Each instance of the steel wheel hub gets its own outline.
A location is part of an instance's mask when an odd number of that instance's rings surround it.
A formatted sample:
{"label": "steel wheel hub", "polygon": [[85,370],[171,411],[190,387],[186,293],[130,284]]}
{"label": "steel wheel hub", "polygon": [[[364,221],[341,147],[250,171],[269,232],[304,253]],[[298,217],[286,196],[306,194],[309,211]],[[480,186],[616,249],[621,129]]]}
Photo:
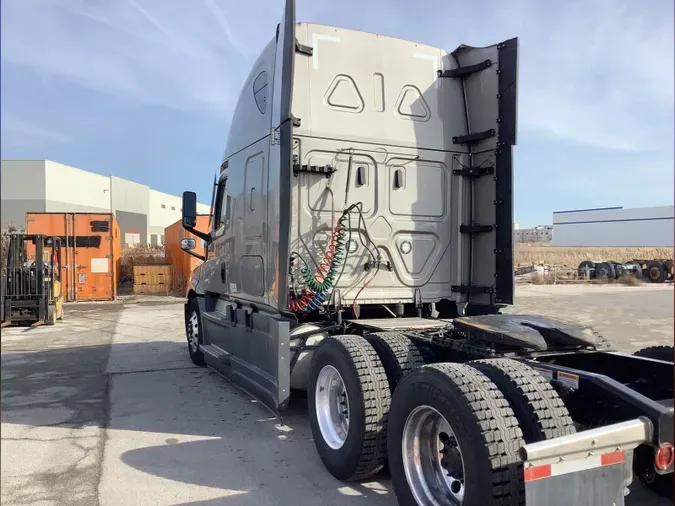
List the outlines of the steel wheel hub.
{"label": "steel wheel hub", "polygon": [[342,447],[346,439],[349,428],[349,406],[347,394],[343,379],[337,369],[327,364],[320,370],[317,380],[315,394],[315,407],[317,420],[323,439],[330,448],[336,450]]}
{"label": "steel wheel hub", "polygon": [[199,344],[199,322],[197,312],[193,311],[190,316],[188,323],[188,336],[190,347],[195,354],[198,350]]}
{"label": "steel wheel hub", "polygon": [[465,488],[463,460],[461,450],[451,427],[444,417],[435,409],[429,406],[418,406],[411,412],[406,421],[402,437],[402,453],[404,470],[409,487],[418,504],[440,506],[463,504]]}

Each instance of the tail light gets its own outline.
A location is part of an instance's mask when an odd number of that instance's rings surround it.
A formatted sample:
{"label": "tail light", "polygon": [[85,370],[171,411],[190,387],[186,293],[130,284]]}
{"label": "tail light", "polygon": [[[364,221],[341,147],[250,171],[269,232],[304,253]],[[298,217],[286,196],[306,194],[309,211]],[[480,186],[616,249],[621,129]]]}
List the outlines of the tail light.
{"label": "tail light", "polygon": [[672,445],[666,443],[658,449],[655,453],[655,467],[660,471],[665,471],[672,466],[675,455]]}

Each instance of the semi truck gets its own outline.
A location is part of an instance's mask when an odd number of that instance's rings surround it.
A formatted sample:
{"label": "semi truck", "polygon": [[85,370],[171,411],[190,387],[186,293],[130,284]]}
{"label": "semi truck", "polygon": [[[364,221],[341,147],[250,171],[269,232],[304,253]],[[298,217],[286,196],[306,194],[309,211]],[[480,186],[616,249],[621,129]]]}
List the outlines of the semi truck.
{"label": "semi truck", "polygon": [[183,239],[181,249],[204,261],[190,275],[185,300],[185,325],[189,356],[196,365],[212,367],[282,417],[291,397],[305,390],[315,448],[327,471],[341,481],[365,480],[387,467],[399,505],[621,505],[635,473],[651,487],[672,490],[673,446],[673,349],[647,349],[635,356],[614,351],[605,338],[586,326],[541,316],[503,314],[503,308],[514,303],[513,244],[513,157],[517,128],[518,38],[483,47],[460,46],[453,51],[391,37],[325,25],[296,23],[294,1],[286,0],[281,23],[253,65],[233,113],[227,146],[214,184],[209,231],[196,228],[196,193],[184,191],[182,226],[207,244],[204,256],[195,252],[195,238]]}

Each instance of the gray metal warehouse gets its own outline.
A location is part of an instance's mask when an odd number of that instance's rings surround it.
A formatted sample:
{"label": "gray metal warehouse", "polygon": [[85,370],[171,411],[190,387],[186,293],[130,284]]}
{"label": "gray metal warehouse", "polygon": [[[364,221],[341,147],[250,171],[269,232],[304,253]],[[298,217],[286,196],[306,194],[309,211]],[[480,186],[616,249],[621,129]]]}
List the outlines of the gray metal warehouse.
{"label": "gray metal warehouse", "polygon": [[[104,176],[48,160],[2,160],[0,174],[2,230],[11,224],[21,227],[25,225],[25,212],[102,212],[114,214],[120,227],[122,246],[163,244],[165,228],[181,218],[181,197],[168,194],[154,190],[145,185],[115,176]],[[210,212],[210,205],[198,204],[198,213],[206,214]]]}
{"label": "gray metal warehouse", "polygon": [[662,206],[658,207],[633,208],[613,207],[553,212],[553,233],[552,246],[597,247],[672,247],[674,243],[674,206]]}

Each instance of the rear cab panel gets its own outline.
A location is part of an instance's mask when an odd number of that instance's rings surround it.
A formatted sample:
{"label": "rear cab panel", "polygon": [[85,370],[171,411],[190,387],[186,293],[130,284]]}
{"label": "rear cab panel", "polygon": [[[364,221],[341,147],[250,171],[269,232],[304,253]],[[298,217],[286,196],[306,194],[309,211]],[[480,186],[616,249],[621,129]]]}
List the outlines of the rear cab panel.
{"label": "rear cab panel", "polygon": [[[370,279],[370,284],[358,295],[360,303],[412,302],[418,289],[424,303],[443,299],[480,304],[494,304],[494,294],[484,293],[469,294],[453,288],[465,284],[480,284],[495,292],[495,228],[472,247],[470,236],[460,233],[460,225],[471,222],[470,180],[452,173],[471,165],[471,145],[457,143],[455,138],[466,134],[463,80],[440,77],[438,72],[458,67],[454,57],[445,50],[395,38],[322,25],[298,24],[295,31],[299,43],[312,48],[312,55],[296,52],[293,94],[293,116],[299,119],[294,130],[293,154],[298,165],[330,166],[337,171],[330,176],[300,173],[292,177],[291,250],[300,254],[314,269],[320,261],[336,220],[345,207],[361,201],[365,226],[357,226],[358,214],[352,213],[352,233],[356,247],[337,286],[344,301],[350,302]],[[467,101],[480,103],[490,96],[485,107],[477,106],[471,132],[488,125],[497,131],[498,77],[494,67],[491,77],[473,83],[466,79]],[[495,225],[495,178],[482,178],[473,198],[474,221]],[[472,163],[495,164],[496,137],[484,142]],[[363,269],[374,260],[362,243],[368,244],[369,235],[381,255],[380,269]],[[467,51],[465,57],[498,59],[497,47]],[[501,298],[506,304],[512,300],[512,277],[509,290],[507,281]],[[502,246],[510,263],[510,216],[508,212],[509,243]],[[510,165],[504,175],[510,200]]]}

